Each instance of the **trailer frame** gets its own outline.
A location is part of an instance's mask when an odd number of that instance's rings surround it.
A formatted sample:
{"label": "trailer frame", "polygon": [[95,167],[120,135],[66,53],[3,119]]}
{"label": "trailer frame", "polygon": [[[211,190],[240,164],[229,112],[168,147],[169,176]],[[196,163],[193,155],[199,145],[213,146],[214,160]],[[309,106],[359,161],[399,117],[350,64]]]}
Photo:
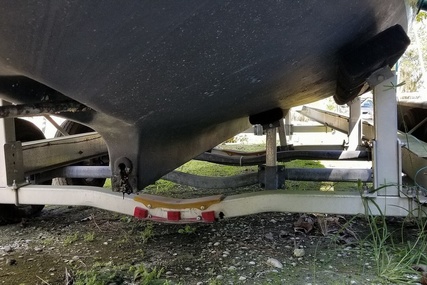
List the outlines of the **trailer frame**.
{"label": "trailer frame", "polygon": [[[13,120],[6,118],[0,120],[0,144],[4,146],[0,152],[0,203],[20,205],[24,204],[39,205],[49,204],[62,205],[85,205],[134,216],[141,219],[175,223],[202,222],[213,222],[225,218],[276,211],[281,212],[309,212],[339,214],[368,214],[393,216],[424,215],[423,206],[426,202],[425,193],[418,187],[403,187],[401,179],[401,144],[397,136],[397,127],[396,88],[387,88],[396,84],[396,77],[387,66],[372,74],[368,81],[374,93],[375,107],[374,137],[372,141],[373,169],[348,170],[349,181],[374,181],[374,188],[363,187],[356,192],[342,193],[328,193],[317,191],[295,191],[279,189],[284,179],[288,179],[292,170],[287,170],[277,164],[276,127],[284,124],[271,125],[267,130],[267,138],[266,165],[261,167],[257,177],[252,177],[253,181],[264,184],[268,190],[229,196],[218,195],[192,199],[177,199],[145,194],[142,191],[136,194],[128,194],[117,192],[111,192],[104,188],[87,186],[39,185],[35,184],[57,176],[100,178],[112,176],[111,167],[103,166],[69,166],[77,161],[104,155],[109,151],[99,134],[93,133],[60,137],[54,139],[24,143],[16,142],[13,133]],[[361,129],[360,111],[356,111],[350,121],[349,128],[357,130],[349,135],[350,139],[360,141]],[[311,175],[321,175],[321,179],[333,179],[333,170],[322,173],[313,171]],[[298,173],[304,170],[293,170],[296,179],[302,179]],[[200,179],[196,177],[187,178],[187,182]],[[352,145],[353,152],[363,152]],[[343,158],[351,152],[342,151]],[[342,176],[346,170],[341,170],[337,177]],[[170,180],[174,173],[164,176]],[[175,173],[175,178],[179,177],[179,173]],[[8,102],[1,101],[3,106]]]}

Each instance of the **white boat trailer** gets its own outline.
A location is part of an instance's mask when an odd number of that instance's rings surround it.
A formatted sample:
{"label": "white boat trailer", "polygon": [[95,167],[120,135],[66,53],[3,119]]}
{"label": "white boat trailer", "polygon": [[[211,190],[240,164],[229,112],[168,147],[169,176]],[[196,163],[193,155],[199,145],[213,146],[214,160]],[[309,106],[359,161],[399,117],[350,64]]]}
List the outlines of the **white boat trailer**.
{"label": "white boat trailer", "polygon": [[[402,216],[423,214],[423,205],[426,201],[424,187],[402,187],[402,167],[402,140],[397,136],[396,76],[387,68],[378,71],[371,76],[368,81],[374,93],[375,115],[374,131],[372,135],[372,171],[364,169],[352,170],[356,175],[351,176],[354,181],[366,181],[372,177],[357,178],[358,175],[373,175],[373,188],[352,192],[295,191],[284,189],[276,189],[278,173],[284,170],[277,165],[276,138],[276,126],[267,129],[266,170],[263,177],[268,190],[225,197],[221,195],[191,199],[175,199],[141,193],[127,195],[99,187],[60,185],[38,185],[50,177],[84,177],[99,178],[111,177],[111,169],[107,166],[66,166],[77,161],[104,155],[108,152],[102,138],[96,133],[66,136],[52,139],[23,143],[15,141],[13,119],[0,119],[0,144],[5,146],[0,152],[0,203],[20,205],[85,205],[134,216],[141,219],[173,223],[212,222],[226,218],[268,212],[300,212],[342,214],[364,214],[368,212],[375,215]],[[359,147],[362,136],[362,123],[360,117],[360,104],[356,101],[351,107],[351,116],[348,122],[349,150],[341,152],[343,157],[348,153],[362,152]],[[338,169],[327,169],[329,177],[345,175]],[[414,155],[418,160],[420,154],[411,154],[409,148],[403,156],[407,157]],[[403,160],[410,161],[414,157]],[[424,167],[422,163],[416,167]]]}

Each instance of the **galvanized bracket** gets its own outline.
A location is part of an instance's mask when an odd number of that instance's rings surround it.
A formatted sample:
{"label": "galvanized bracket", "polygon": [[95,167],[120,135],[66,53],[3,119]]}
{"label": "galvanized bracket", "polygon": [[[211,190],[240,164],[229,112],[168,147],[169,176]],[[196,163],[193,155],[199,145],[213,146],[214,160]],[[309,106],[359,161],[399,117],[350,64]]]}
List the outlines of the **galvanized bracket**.
{"label": "galvanized bracket", "polygon": [[393,77],[394,77],[394,74],[388,66],[387,66],[374,71],[366,80],[366,81],[372,89],[384,81]]}
{"label": "galvanized bracket", "polygon": [[270,166],[262,165],[258,167],[258,180],[260,184],[260,186],[268,190],[280,189],[283,188],[285,181],[286,174],[284,166]]}
{"label": "galvanized bracket", "polygon": [[7,186],[13,187],[15,189],[19,188],[21,184],[22,185],[27,184],[25,180],[24,172],[23,159],[22,144],[18,140],[14,142],[9,142],[4,145],[6,175]]}
{"label": "galvanized bracket", "polygon": [[427,203],[427,194],[426,190],[416,186],[412,186],[410,187],[402,187],[401,191],[403,195],[407,197],[408,198],[410,198],[422,205],[426,205]]}

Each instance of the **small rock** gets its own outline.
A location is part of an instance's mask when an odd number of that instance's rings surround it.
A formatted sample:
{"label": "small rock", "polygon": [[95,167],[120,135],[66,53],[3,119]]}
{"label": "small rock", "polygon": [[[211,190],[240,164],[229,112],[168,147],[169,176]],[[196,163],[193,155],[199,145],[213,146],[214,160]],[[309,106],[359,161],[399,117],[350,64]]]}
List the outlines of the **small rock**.
{"label": "small rock", "polygon": [[27,261],[34,261],[36,259],[32,258],[28,258]]}
{"label": "small rock", "polygon": [[168,271],[164,274],[168,275],[172,275],[174,273],[172,271]]}
{"label": "small rock", "polygon": [[13,251],[13,248],[9,246],[4,246],[3,249],[4,252],[8,253]]}
{"label": "small rock", "polygon": [[283,268],[283,266],[281,262],[276,259],[272,258],[268,258],[267,260],[267,264],[268,264],[274,267],[282,269],[280,268]]}
{"label": "small rock", "polygon": [[236,267],[235,266],[232,266],[228,267],[228,270],[231,271],[235,271],[236,269]]}
{"label": "small rock", "polygon": [[34,250],[37,252],[42,252],[43,250],[43,249],[39,247],[35,247]]}
{"label": "small rock", "polygon": [[285,238],[289,236],[291,234],[289,232],[285,231],[281,230],[283,231],[280,231],[279,236],[281,238]]}
{"label": "small rock", "polygon": [[293,253],[295,257],[301,257],[305,255],[305,250],[301,248],[296,248]]}
{"label": "small rock", "polygon": [[249,263],[250,265],[254,265],[257,264],[253,261],[250,261]]}
{"label": "small rock", "polygon": [[245,276],[240,276],[239,279],[239,281],[243,281],[247,279]]}
{"label": "small rock", "polygon": [[190,267],[186,267],[185,270],[187,271],[191,271],[191,268]]}
{"label": "small rock", "polygon": [[220,244],[219,242],[216,242],[212,245],[217,246],[221,245]]}
{"label": "small rock", "polygon": [[203,282],[197,282],[196,285],[203,285]]}
{"label": "small rock", "polygon": [[272,233],[270,232],[266,234],[265,233],[265,238],[269,240],[274,240],[274,237]]}
{"label": "small rock", "polygon": [[217,274],[216,279],[221,280],[224,278],[222,275],[218,275]]}

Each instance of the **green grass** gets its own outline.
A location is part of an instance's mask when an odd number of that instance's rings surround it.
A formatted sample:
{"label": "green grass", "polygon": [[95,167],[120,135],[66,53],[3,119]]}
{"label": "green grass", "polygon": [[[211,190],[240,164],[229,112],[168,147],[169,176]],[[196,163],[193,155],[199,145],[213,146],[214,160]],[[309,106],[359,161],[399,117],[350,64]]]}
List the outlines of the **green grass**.
{"label": "green grass", "polygon": [[95,241],[95,233],[93,232],[89,232],[83,235],[83,240],[87,242],[91,242]]}
{"label": "green grass", "polygon": [[186,225],[185,226],[185,227],[178,230],[178,233],[183,234],[192,234],[196,232],[197,228],[192,226],[188,224]]}
{"label": "green grass", "polygon": [[76,233],[66,236],[64,240],[64,244],[66,245],[70,245],[76,242],[77,240],[78,242],[79,236],[77,232]]}
{"label": "green grass", "polygon": [[187,173],[199,175],[204,176],[212,176],[216,177],[237,175],[240,174],[245,173],[249,171],[255,172],[259,168],[256,166],[248,166],[242,167],[238,166],[218,165],[214,163],[207,162],[201,161],[193,160],[176,169],[178,170]]}
{"label": "green grass", "polygon": [[[372,200],[364,198],[364,203],[367,214],[366,217],[369,227],[370,232],[369,236],[365,239],[364,243],[371,245],[367,248],[373,255],[377,275],[381,280],[385,280],[391,284],[415,284],[414,279],[420,278],[420,273],[414,270],[413,266],[418,265],[427,265],[427,237],[426,233],[427,225],[427,219],[419,217],[414,217],[408,211],[408,216],[414,225],[417,232],[413,235],[407,235],[405,231],[405,224],[402,223],[401,229],[391,229],[386,218],[381,212],[380,207]],[[372,215],[371,206],[381,213],[377,216]]]}
{"label": "green grass", "polygon": [[75,269],[74,278],[74,285],[95,285],[118,284],[127,284],[148,285],[167,284],[167,281],[161,278],[164,269],[151,268],[153,269],[147,269],[143,264],[115,266],[111,261],[107,263],[96,263],[90,268],[81,268]]}

